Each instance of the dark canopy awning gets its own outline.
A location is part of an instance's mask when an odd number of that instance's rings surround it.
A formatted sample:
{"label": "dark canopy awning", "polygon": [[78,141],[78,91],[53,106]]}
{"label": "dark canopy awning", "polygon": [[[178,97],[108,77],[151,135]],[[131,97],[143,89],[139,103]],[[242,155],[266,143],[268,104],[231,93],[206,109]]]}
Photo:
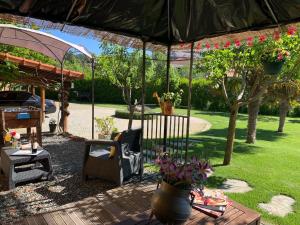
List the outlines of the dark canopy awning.
{"label": "dark canopy awning", "polygon": [[89,28],[96,30],[107,31],[146,40],[146,41],[166,45],[171,45],[186,42],[192,42],[206,38],[227,34],[247,31],[252,30],[258,30],[294,22],[300,21],[300,0],[87,0],[83,1],[79,0],[45,0],[41,1],[29,0],[0,0],[0,12],[28,17],[60,23]]}

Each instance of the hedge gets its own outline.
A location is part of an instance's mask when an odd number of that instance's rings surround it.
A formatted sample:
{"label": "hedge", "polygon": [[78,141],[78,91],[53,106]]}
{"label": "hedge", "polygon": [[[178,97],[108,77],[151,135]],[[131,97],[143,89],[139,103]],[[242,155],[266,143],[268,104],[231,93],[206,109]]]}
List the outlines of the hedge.
{"label": "hedge", "polygon": [[[194,79],[192,83],[192,104],[193,108],[208,111],[216,111],[227,112],[228,108],[222,95],[218,92],[212,88],[212,82],[206,79]],[[120,88],[116,87],[108,78],[103,77],[95,79],[95,102],[100,103],[120,104],[124,104]],[[145,104],[157,104],[156,99],[152,98],[153,92],[157,91],[161,95],[164,91],[164,84],[156,84],[148,82],[146,85],[146,95]],[[74,88],[70,95],[71,100],[79,101],[74,94],[74,91],[81,92],[87,92],[91,93],[91,79],[86,79],[84,80],[79,80],[74,82]],[[179,86],[175,89],[183,89],[184,91],[182,106],[187,106],[188,98],[188,78],[180,78]],[[269,115],[278,115],[278,107],[268,104],[263,104],[260,108],[260,114]],[[48,90],[46,94],[47,98],[53,99],[57,99],[57,92],[50,91]],[[296,107],[290,113],[291,116],[300,116],[300,107]],[[141,91],[136,89],[133,93],[133,99],[139,99],[141,95]],[[247,113],[247,107],[242,107],[239,112]],[[174,90],[173,88],[170,90]]]}

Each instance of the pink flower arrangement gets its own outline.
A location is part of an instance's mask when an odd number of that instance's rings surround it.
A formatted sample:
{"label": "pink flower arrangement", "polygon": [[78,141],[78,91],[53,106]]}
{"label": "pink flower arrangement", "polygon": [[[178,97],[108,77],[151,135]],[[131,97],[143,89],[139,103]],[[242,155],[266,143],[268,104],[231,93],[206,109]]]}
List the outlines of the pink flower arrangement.
{"label": "pink flower arrangement", "polygon": [[265,62],[280,62],[284,61],[290,57],[290,52],[284,49],[280,48],[276,48],[271,51],[266,51],[264,55],[262,55],[262,61]]}
{"label": "pink flower arrangement", "polygon": [[192,157],[190,161],[184,164],[177,162],[166,155],[162,157],[158,157],[156,160],[156,164],[160,167],[160,174],[162,175],[162,179],[166,182],[174,186],[182,188],[189,188],[195,184],[202,184],[207,178],[208,174],[212,172],[213,170],[208,161],[204,160],[199,160],[195,157]]}

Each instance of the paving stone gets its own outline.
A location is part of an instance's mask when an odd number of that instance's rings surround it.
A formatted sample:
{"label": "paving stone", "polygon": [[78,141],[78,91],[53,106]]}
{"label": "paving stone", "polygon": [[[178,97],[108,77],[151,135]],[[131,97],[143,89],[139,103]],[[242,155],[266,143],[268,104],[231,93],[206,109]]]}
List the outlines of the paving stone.
{"label": "paving stone", "polygon": [[295,202],[296,201],[292,198],[288,196],[282,195],[277,195],[273,197],[269,203],[260,203],[259,206],[262,209],[268,212],[269,214],[281,217],[283,217],[292,212],[293,212],[293,210],[292,206]]}
{"label": "paving stone", "polygon": [[241,180],[231,179],[227,179],[227,180],[223,182],[223,184],[218,188],[224,192],[231,193],[243,193],[251,191],[252,189],[248,184],[247,182]]}

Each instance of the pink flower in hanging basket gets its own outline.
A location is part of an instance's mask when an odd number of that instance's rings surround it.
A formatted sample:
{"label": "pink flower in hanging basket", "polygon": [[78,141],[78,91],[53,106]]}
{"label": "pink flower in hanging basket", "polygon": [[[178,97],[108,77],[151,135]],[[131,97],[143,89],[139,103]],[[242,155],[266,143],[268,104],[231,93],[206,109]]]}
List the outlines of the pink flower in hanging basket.
{"label": "pink flower in hanging basket", "polygon": [[294,35],[297,31],[297,27],[295,26],[289,26],[288,29],[287,34],[290,35]]}
{"label": "pink flower in hanging basket", "polygon": [[277,57],[277,59],[278,61],[282,61],[283,59],[283,54],[279,53]]}
{"label": "pink flower in hanging basket", "polygon": [[219,44],[217,43],[215,43],[214,46],[215,49],[219,49]]}
{"label": "pink flower in hanging basket", "polygon": [[208,43],[206,43],[206,48],[209,49],[210,49],[211,45]]}
{"label": "pink flower in hanging basket", "polygon": [[261,43],[265,41],[266,41],[266,36],[265,35],[261,35],[259,38],[259,42],[261,42]]}

